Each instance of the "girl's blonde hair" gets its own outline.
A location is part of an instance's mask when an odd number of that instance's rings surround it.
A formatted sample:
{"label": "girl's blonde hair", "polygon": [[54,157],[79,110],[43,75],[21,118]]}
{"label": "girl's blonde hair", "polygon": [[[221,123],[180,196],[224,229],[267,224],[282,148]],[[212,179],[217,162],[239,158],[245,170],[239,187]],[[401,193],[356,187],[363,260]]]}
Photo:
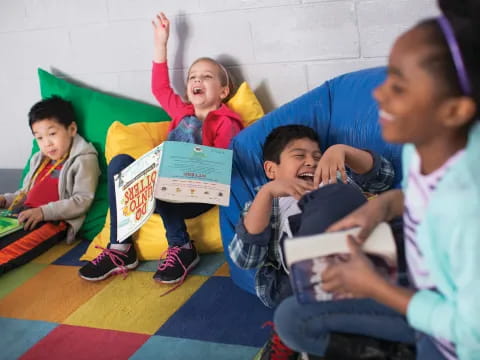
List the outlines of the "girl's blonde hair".
{"label": "girl's blonde hair", "polygon": [[218,70],[218,74],[220,81],[221,86],[228,87],[229,91],[228,95],[221,101],[225,103],[234,95],[235,85],[232,77],[228,70],[219,62],[209,57],[201,57],[192,62],[188,70],[187,76],[187,80],[188,79],[191,69],[196,63],[204,61],[209,62],[217,66]]}

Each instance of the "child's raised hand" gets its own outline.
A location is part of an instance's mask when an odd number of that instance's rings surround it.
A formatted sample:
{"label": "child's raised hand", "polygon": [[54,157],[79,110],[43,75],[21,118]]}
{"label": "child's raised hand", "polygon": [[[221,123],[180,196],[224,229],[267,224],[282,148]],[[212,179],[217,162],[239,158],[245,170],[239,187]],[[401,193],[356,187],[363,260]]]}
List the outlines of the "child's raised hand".
{"label": "child's raised hand", "polygon": [[345,183],[347,180],[345,165],[346,153],[343,145],[339,144],[330,147],[323,153],[320,160],[317,165],[314,177],[314,185],[316,189],[320,184],[329,184],[337,182],[337,171],[341,172],[342,181]]}
{"label": "child's raised hand", "polygon": [[307,192],[312,191],[314,188],[312,183],[308,181],[300,179],[278,179],[270,182],[265,185],[269,192],[272,197],[279,197],[292,196],[298,200]]}
{"label": "child's raised hand", "polygon": [[42,221],[43,221],[43,213],[41,209],[42,208],[31,208],[33,209],[28,209],[23,211],[19,213],[18,218],[19,222],[24,224],[24,229],[26,230],[30,230],[34,229],[37,224]]}
{"label": "child's raised hand", "polygon": [[160,12],[152,22],[153,27],[154,31],[154,62],[166,62],[166,48],[169,36],[170,22],[164,13]]}
{"label": "child's raised hand", "polygon": [[1,195],[0,196],[0,208],[5,208],[7,202],[5,197]]}
{"label": "child's raised hand", "polygon": [[371,297],[379,283],[385,281],[375,270],[371,262],[362,251],[359,244],[351,235],[347,240],[350,252],[350,257],[348,261],[334,264],[327,267],[322,274],[322,287],[323,291],[344,295],[348,297]]}

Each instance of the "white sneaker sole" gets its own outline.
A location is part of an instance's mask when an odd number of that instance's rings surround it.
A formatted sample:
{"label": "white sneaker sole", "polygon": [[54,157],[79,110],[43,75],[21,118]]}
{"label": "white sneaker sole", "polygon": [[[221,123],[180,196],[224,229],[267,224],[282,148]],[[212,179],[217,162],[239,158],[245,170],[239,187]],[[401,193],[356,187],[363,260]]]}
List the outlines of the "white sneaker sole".
{"label": "white sneaker sole", "polygon": [[[120,267],[116,267],[111,270],[103,275],[99,277],[94,278],[92,277],[87,277],[80,274],[78,275],[85,280],[90,281],[100,281],[105,279],[113,275],[122,273],[122,269]],[[139,264],[138,258],[134,263],[124,266],[127,270],[131,270],[136,268]]]}

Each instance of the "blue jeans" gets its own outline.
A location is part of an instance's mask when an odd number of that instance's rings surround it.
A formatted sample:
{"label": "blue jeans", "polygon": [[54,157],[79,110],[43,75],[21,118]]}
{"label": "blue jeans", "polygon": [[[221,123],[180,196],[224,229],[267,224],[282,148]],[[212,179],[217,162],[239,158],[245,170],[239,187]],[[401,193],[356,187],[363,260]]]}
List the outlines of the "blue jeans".
{"label": "blue jeans", "polygon": [[275,329],[286,345],[297,351],[323,356],[328,346],[330,332],[347,333],[368,336],[389,341],[416,344],[417,348],[417,359],[440,359],[444,358],[439,352],[429,336],[417,333],[407,322],[405,317],[388,307],[369,299],[353,299],[317,302],[310,304],[299,304],[295,297],[289,297],[280,304],[274,314]]}
{"label": "blue jeans", "polygon": [[[196,217],[204,213],[214,206],[210,204],[196,203],[172,203],[156,200],[156,203],[154,212],[161,216],[166,232],[166,236],[169,246],[182,246],[190,241],[189,235],[186,228],[185,220]],[[118,244],[117,237],[117,218],[116,201],[114,187],[114,175],[122,170],[136,160],[129,155],[123,154],[113,157],[108,165],[108,194],[110,210],[110,243]],[[132,237],[128,237],[123,243],[132,243]]]}

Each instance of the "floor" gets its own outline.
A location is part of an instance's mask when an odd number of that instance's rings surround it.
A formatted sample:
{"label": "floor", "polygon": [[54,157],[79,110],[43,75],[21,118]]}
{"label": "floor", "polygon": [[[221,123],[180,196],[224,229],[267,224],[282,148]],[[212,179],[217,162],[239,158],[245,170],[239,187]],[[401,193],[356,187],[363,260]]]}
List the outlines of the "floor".
{"label": "floor", "polygon": [[[160,296],[169,286],[156,283],[151,278],[157,266],[157,261],[144,262],[125,278],[119,275],[98,283],[90,283],[79,278],[77,272],[82,263],[78,260],[89,244],[85,242],[78,242],[72,245],[59,244],[33,261],[0,277],[0,359],[67,359],[71,360],[114,359],[188,359],[234,360],[253,359],[270,334],[270,328],[262,328],[262,324],[272,319],[272,311],[264,307],[256,297],[238,288],[229,277],[229,271],[223,254],[203,254],[201,263],[180,288],[165,296]],[[20,172],[0,170],[0,192],[11,191],[17,187]]]}

